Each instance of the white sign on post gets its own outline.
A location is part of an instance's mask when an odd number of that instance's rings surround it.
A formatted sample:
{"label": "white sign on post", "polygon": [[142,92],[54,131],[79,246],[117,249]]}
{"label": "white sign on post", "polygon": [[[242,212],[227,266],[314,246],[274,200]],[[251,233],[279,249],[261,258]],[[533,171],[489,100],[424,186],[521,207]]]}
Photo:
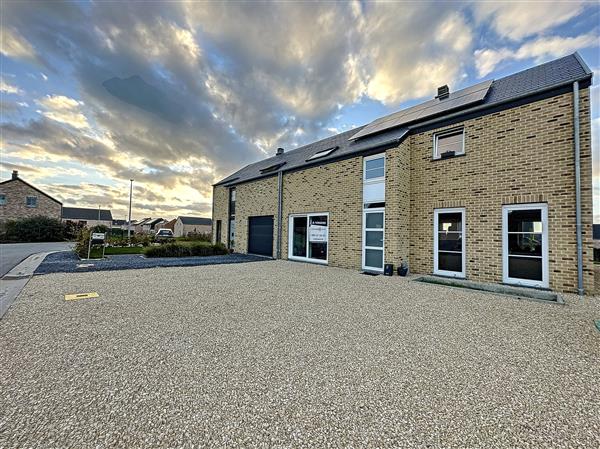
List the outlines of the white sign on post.
{"label": "white sign on post", "polygon": [[91,239],[94,240],[105,240],[105,233],[92,233],[92,235]]}

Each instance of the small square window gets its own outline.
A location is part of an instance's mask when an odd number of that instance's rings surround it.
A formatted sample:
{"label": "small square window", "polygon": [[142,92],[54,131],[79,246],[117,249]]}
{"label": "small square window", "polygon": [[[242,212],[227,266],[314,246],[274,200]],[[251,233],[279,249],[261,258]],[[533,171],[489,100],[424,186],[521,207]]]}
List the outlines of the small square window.
{"label": "small square window", "polygon": [[381,155],[381,156],[373,158],[365,159],[364,164],[364,180],[369,181],[379,179],[385,177],[385,155]]}
{"label": "small square window", "polygon": [[6,203],[6,198],[5,194],[0,194],[0,205],[5,205]]}
{"label": "small square window", "polygon": [[36,208],[37,206],[37,197],[35,196],[27,196],[26,199],[26,205],[27,207]]}
{"label": "small square window", "polygon": [[434,134],[434,152],[433,159],[440,159],[457,155],[461,155],[465,153],[464,148],[464,129],[460,129]]}

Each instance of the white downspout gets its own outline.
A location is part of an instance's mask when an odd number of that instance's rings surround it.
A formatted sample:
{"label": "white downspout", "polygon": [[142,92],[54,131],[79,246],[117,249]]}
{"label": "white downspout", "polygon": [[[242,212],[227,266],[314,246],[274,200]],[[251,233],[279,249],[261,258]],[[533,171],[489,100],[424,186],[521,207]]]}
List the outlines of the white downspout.
{"label": "white downspout", "polygon": [[583,253],[582,234],[581,211],[581,178],[580,155],[580,131],[579,96],[579,84],[576,80],[573,84],[574,118],[574,138],[575,160],[575,176],[576,198],[576,227],[577,249],[577,264],[578,286],[578,293],[580,296],[584,294],[583,281]]}

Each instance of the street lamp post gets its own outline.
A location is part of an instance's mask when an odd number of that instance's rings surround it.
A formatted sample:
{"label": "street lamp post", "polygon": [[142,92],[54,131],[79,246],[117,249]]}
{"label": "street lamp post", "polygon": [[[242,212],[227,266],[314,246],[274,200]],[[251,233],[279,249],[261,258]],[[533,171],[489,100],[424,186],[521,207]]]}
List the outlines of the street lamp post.
{"label": "street lamp post", "polygon": [[130,236],[131,228],[131,218],[132,198],[132,189],[133,179],[130,179],[130,192],[129,205],[128,224],[128,244],[130,247],[131,243],[131,234]]}

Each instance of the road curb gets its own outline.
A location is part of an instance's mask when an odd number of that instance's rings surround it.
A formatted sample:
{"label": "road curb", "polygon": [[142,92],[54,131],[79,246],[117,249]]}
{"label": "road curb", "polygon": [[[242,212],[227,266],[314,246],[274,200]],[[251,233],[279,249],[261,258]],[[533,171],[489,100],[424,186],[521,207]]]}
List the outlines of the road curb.
{"label": "road curb", "polygon": [[1,283],[0,290],[0,320],[2,319],[10,307],[33,275],[37,268],[48,255],[57,251],[49,251],[30,255],[14,267],[4,276],[0,279]]}

